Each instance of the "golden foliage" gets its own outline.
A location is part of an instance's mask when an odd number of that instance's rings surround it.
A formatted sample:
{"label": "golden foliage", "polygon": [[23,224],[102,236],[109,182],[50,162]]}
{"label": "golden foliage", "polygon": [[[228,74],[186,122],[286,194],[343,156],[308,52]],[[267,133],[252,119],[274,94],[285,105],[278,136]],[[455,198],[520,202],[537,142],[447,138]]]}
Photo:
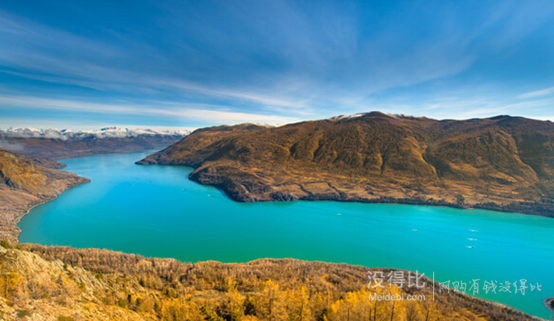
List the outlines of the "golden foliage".
{"label": "golden foliage", "polygon": [[[20,249],[4,250],[0,257],[0,311],[14,309],[9,303],[30,314],[47,311],[81,320],[87,315],[95,315],[89,320],[199,320],[238,321],[269,320],[273,321],[394,320],[422,321],[449,320],[479,320],[483,314],[489,320],[504,320],[510,317],[524,319],[528,316],[512,309],[495,305],[463,295],[454,293],[431,300],[429,289],[400,289],[393,285],[384,288],[369,289],[367,279],[369,269],[359,266],[281,259],[265,259],[243,264],[226,264],[217,262],[183,263],[170,259],[152,259],[104,250],[51,247],[24,244]],[[426,296],[426,300],[397,302],[372,300],[370,295],[387,294],[397,295],[416,294]]]}

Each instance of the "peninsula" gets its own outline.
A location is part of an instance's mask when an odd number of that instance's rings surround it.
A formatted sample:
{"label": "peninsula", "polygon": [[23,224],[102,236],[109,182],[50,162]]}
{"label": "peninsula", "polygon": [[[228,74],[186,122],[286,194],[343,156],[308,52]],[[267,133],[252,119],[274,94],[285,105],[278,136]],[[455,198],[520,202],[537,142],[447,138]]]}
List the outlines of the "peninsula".
{"label": "peninsula", "polygon": [[456,120],[437,120],[372,112],[366,114],[303,122],[276,127],[247,124],[199,129],[177,143],[142,160],[138,164],[180,164],[195,168],[190,177],[193,181],[218,187],[234,200],[243,202],[264,201],[328,200],[365,202],[422,204],[485,209],[533,214],[554,217],[554,123],[517,117],[501,116],[484,119]]}

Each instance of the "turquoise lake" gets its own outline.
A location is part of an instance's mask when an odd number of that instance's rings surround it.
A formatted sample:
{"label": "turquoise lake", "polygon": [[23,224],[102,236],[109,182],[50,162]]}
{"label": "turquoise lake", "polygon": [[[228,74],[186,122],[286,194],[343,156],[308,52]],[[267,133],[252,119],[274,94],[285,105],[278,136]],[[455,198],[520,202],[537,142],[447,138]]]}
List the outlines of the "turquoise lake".
{"label": "turquoise lake", "polygon": [[[463,210],[439,207],[331,202],[308,202],[236,203],[213,187],[199,185],[187,179],[192,168],[175,166],[137,165],[133,163],[151,153],[146,152],[103,155],[62,160],[67,166],[66,170],[91,179],[91,183],[78,186],[60,195],[58,199],[35,208],[20,221],[21,241],[49,245],[104,248],[155,257],[170,257],[189,262],[212,260],[227,262],[243,262],[266,257],[342,262],[373,267],[389,267],[416,270],[440,281],[463,281],[470,287],[473,279],[479,279],[479,296],[509,305],[531,314],[547,318],[551,315],[542,302],[546,297],[554,296],[554,220],[535,216],[477,210]],[[527,280],[527,286],[540,284],[540,291],[527,288],[525,295],[511,286],[511,293],[501,292],[485,294],[483,287],[485,281],[520,283],[521,278]]]}

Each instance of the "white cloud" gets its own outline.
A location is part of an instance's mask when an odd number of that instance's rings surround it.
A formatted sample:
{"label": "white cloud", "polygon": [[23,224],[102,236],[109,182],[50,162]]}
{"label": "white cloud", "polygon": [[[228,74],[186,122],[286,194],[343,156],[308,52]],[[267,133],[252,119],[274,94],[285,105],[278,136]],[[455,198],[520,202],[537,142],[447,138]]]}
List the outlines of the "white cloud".
{"label": "white cloud", "polygon": [[2,149],[14,152],[22,152],[25,148],[26,147],[22,144],[13,144],[6,140],[0,139],[0,149]]}

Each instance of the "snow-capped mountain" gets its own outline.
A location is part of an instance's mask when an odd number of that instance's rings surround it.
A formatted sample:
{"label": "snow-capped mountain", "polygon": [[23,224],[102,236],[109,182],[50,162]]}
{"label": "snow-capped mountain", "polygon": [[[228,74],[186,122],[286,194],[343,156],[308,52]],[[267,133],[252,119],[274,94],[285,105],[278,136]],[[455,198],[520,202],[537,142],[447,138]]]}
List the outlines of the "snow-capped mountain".
{"label": "snow-capped mountain", "polygon": [[130,138],[156,136],[185,136],[189,134],[190,130],[171,130],[165,131],[149,129],[135,129],[112,127],[108,127],[98,130],[73,131],[65,129],[54,129],[16,128],[0,129],[0,137],[21,138],[42,138],[68,140],[78,140],[95,138],[99,139],[114,138]]}

